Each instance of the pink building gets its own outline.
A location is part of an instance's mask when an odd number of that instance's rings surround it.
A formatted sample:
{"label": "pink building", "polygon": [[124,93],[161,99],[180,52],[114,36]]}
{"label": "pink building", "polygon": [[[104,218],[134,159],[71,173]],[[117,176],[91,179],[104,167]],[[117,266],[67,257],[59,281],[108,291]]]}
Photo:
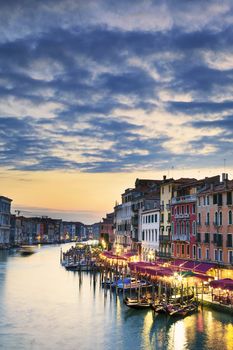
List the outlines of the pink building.
{"label": "pink building", "polygon": [[193,246],[193,253],[196,253],[197,259],[216,262],[222,264],[232,266],[233,262],[233,240],[232,242],[233,234],[233,180],[228,180],[228,174],[223,174],[222,182],[218,181],[217,183],[211,184],[198,193],[197,200],[197,234],[196,245]]}

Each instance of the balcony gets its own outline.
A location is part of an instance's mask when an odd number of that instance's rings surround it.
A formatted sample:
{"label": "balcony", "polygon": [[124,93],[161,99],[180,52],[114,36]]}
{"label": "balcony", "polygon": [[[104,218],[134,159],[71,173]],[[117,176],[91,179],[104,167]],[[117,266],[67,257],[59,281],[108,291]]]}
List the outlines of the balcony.
{"label": "balcony", "polygon": [[171,258],[171,253],[159,252],[158,251],[156,255],[158,256],[156,257],[167,258]]}
{"label": "balcony", "polygon": [[189,219],[190,218],[190,214],[184,213],[180,214],[176,214],[174,215],[175,219]]}
{"label": "balcony", "polygon": [[172,204],[186,203],[195,202],[197,198],[197,196],[195,195],[188,195],[184,196],[176,197],[172,198],[171,203]]}
{"label": "balcony", "polygon": [[162,242],[167,243],[165,242],[170,242],[170,237],[167,235],[159,235],[159,239],[160,243]]}
{"label": "balcony", "polygon": [[190,241],[190,235],[188,234],[179,234],[181,235],[174,234],[176,235],[172,235],[172,240],[175,241]]}
{"label": "balcony", "polygon": [[214,221],[213,224],[215,227],[219,227],[222,226],[222,223],[217,222],[219,221]]}

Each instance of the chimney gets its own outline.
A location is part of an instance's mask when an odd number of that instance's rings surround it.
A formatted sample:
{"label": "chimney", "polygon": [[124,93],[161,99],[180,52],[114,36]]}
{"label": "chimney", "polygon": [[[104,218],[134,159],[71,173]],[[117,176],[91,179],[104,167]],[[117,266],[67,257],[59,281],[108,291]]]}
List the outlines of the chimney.
{"label": "chimney", "polygon": [[228,174],[226,173],[225,172],[223,181],[224,183],[224,188],[227,188],[228,184]]}
{"label": "chimney", "polygon": [[166,178],[166,175],[163,175],[163,179],[165,182]]}

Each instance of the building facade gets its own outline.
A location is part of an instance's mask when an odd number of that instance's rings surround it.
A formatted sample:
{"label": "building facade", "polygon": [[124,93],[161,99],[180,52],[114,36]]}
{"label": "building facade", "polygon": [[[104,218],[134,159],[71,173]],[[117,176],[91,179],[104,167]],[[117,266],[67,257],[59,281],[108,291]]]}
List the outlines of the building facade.
{"label": "building facade", "polygon": [[155,208],[153,209],[148,210],[144,210],[141,212],[140,219],[141,223],[140,230],[140,238],[142,243],[141,254],[141,260],[146,261],[154,261],[157,255],[159,248],[159,241],[160,219],[160,212],[159,208]]}
{"label": "building facade", "polygon": [[11,232],[10,228],[11,228],[10,224],[11,214],[11,204],[12,200],[9,198],[2,196],[0,196],[0,248],[2,248],[7,247],[10,243],[10,236]]}
{"label": "building facade", "polygon": [[233,262],[233,180],[228,180],[228,174],[222,174],[222,180],[217,183],[211,184],[206,188],[199,192],[197,197],[197,232],[196,249],[197,259],[216,262],[222,264],[232,266]]}

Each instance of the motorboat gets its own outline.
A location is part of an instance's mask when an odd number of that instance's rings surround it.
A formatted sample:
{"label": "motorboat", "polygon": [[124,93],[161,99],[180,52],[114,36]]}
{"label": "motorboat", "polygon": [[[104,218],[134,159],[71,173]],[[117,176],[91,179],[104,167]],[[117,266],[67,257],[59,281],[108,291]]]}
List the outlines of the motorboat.
{"label": "motorboat", "polygon": [[36,246],[30,245],[24,245],[20,247],[19,250],[20,254],[23,256],[28,256],[34,254],[36,251]]}

